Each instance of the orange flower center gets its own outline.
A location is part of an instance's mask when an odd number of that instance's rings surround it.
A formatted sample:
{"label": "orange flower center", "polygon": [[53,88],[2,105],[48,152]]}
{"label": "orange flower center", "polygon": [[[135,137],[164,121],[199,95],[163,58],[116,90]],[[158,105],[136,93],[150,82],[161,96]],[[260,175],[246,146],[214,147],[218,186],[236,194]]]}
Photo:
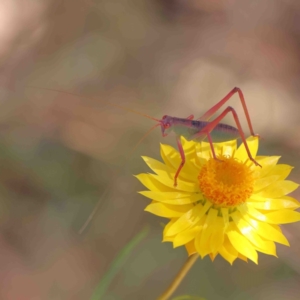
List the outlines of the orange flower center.
{"label": "orange flower center", "polygon": [[202,168],[198,176],[199,185],[202,193],[206,198],[214,204],[221,207],[232,207],[237,206],[246,202],[253,192],[254,180],[253,173],[248,166],[231,157],[222,156],[218,158],[223,162],[214,159],[210,159]]}

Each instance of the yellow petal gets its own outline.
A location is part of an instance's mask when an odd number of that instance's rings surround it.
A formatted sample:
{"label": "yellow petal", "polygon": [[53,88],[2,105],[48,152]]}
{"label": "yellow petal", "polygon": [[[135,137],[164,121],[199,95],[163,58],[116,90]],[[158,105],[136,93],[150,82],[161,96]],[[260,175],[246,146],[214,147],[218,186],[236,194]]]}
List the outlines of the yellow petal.
{"label": "yellow petal", "polygon": [[289,210],[279,210],[281,211],[277,211],[266,213],[266,217],[268,218],[268,222],[270,223],[279,224],[293,223],[294,222],[300,221],[300,213],[295,211]]}
{"label": "yellow petal", "polygon": [[243,215],[249,215],[254,218],[261,221],[266,222],[268,222],[268,219],[265,214],[264,214],[260,212],[250,205],[249,206],[247,202],[246,204],[242,205],[241,205],[236,209]]}
{"label": "yellow petal", "polygon": [[170,188],[165,185],[158,180],[157,178],[158,176],[153,174],[149,174],[141,173],[143,174],[135,175],[135,176],[144,186],[150,190],[155,191],[174,192],[175,190],[174,188]]}
{"label": "yellow petal", "polygon": [[264,247],[263,248],[257,247],[257,251],[270,255],[272,255],[276,257],[278,257],[276,251],[276,246],[274,242],[270,241],[265,241]]}
{"label": "yellow petal", "polygon": [[205,214],[211,206],[212,205],[211,203],[207,201],[204,206],[200,203],[195,206],[190,210],[181,216],[170,228],[167,233],[167,235],[172,235],[170,236],[177,234],[190,227],[196,224]]}
{"label": "yellow petal", "polygon": [[232,228],[232,223],[230,227],[229,225],[227,232],[227,235],[231,243],[236,250],[257,264],[258,256],[256,251],[250,242],[242,235],[238,232]]}
{"label": "yellow petal", "polygon": [[224,237],[224,241],[222,246],[220,247],[218,251],[223,258],[228,261],[231,265],[238,256],[238,251],[233,247],[228,238],[226,234]]}
{"label": "yellow petal", "polygon": [[216,154],[221,155],[225,155],[232,156],[232,154],[236,151],[237,147],[237,141],[236,139],[234,140],[230,140],[223,142],[217,143],[213,143],[216,153]]}
{"label": "yellow petal", "polygon": [[173,248],[177,248],[178,247],[186,244],[192,240],[194,240],[197,233],[199,233],[199,229],[197,230],[194,226],[193,229],[194,232],[190,231],[189,234],[184,234],[186,235],[180,234],[176,235],[173,240]]}
{"label": "yellow petal", "polygon": [[193,204],[181,205],[182,206],[166,204],[155,202],[150,204],[145,208],[145,211],[147,211],[158,216],[168,218],[175,218],[180,217],[188,211],[193,208]]}
{"label": "yellow petal", "polygon": [[237,148],[237,141],[235,140],[231,141],[230,141],[226,143],[221,143],[223,144],[222,149],[221,151],[223,156],[225,156],[232,157],[234,154]]}
{"label": "yellow petal", "polygon": [[204,223],[203,228],[200,234],[197,235],[195,239],[195,246],[198,252],[202,258],[211,252],[212,252],[210,242],[210,238],[212,234],[214,228],[214,224],[216,220],[218,217],[218,210],[214,209],[211,208],[209,211]]}
{"label": "yellow petal", "polygon": [[191,227],[190,227],[176,235],[173,241],[173,246],[174,248],[185,244],[192,240],[194,240],[197,234],[201,231],[203,227],[203,223],[204,219],[201,219],[195,226]]}
{"label": "yellow petal", "polygon": [[200,192],[199,187],[196,181],[197,181],[197,177],[195,177],[195,183],[184,181],[181,178],[177,179],[177,185],[178,186],[174,187],[174,179],[171,179],[160,174],[160,175],[157,176],[157,179],[162,183],[166,185],[167,187],[172,188],[173,188],[173,191],[180,191],[189,192],[193,193]]}
{"label": "yellow petal", "polygon": [[256,157],[257,162],[263,167],[259,169],[257,167],[257,171],[259,171],[260,177],[263,177],[267,175],[274,167],[277,163],[280,158],[280,156],[270,156],[266,157]]}
{"label": "yellow petal", "polygon": [[264,253],[276,256],[276,248],[274,243],[270,241],[266,241],[261,238],[257,233],[257,230],[253,227],[247,222],[236,214],[231,214],[233,220],[236,225],[236,226],[241,234],[247,238],[250,242],[258,248],[258,250]]}
{"label": "yellow petal", "polygon": [[163,233],[163,242],[165,242],[169,241],[173,242],[175,236],[166,236],[166,233],[172,224],[174,224],[174,222],[178,219],[176,218],[172,219],[171,219],[164,228]]}
{"label": "yellow petal", "polygon": [[266,201],[258,201],[250,202],[251,200],[250,198],[247,204],[252,206],[257,209],[266,210],[272,210],[291,209],[295,209],[299,207],[300,207],[299,203],[298,203],[287,198],[281,197],[283,198],[275,199],[270,199]]}
{"label": "yellow petal", "polygon": [[168,166],[167,166],[161,162],[152,158],[146,156],[142,156],[142,158],[151,170],[152,170],[158,175],[163,175],[167,177],[173,178],[174,177],[169,174],[175,174],[176,170],[175,169]]}
{"label": "yellow petal", "polygon": [[299,185],[295,183],[292,181],[285,180],[281,180],[276,182],[275,182],[270,185],[266,188],[260,192],[255,195],[260,196],[274,198],[279,198],[285,195],[290,193],[298,188]]}
{"label": "yellow petal", "polygon": [[[177,171],[182,161],[182,160],[178,152],[172,147],[168,145],[161,145],[161,155],[166,165]],[[193,179],[193,177],[197,177],[199,170],[191,160],[192,158],[184,148],[184,152],[186,160],[184,166],[181,171],[179,175],[179,178],[188,179]],[[192,153],[195,155],[195,149]]]}
{"label": "yellow petal", "polygon": [[271,156],[265,156],[257,155],[255,159],[259,162],[260,162],[261,165],[261,161]]}
{"label": "yellow petal", "polygon": [[[158,176],[158,180],[165,185],[171,188],[175,188],[174,186],[174,182],[175,174],[178,168],[180,163],[178,163],[178,167],[176,168],[172,168],[159,161],[149,157],[143,156],[142,157],[143,159],[150,169],[154,171]],[[195,191],[195,184],[188,182],[180,175],[179,176],[177,182],[178,184],[176,188],[177,190],[181,190],[190,191],[190,192]],[[190,181],[194,179],[196,183],[197,179],[197,176],[192,176],[191,178],[190,176]]]}
{"label": "yellow petal", "polygon": [[210,241],[210,246],[213,253],[217,252],[221,246],[222,246],[224,241],[225,223],[223,218],[221,217],[217,217],[213,226],[214,229],[211,236]]}
{"label": "yellow petal", "polygon": [[[253,158],[255,158],[258,149],[259,139],[256,137],[252,137],[252,136],[248,138],[247,139],[246,141],[250,152]],[[242,143],[235,153],[235,158],[236,158],[241,161],[244,162],[248,159],[249,159],[246,149],[243,143]]]}
{"label": "yellow petal", "polygon": [[285,236],[279,231],[277,230],[271,225],[267,223],[261,222],[254,219],[247,215],[243,215],[242,217],[253,227],[256,229],[258,234],[265,239],[270,241],[274,241],[281,244],[288,246],[289,246],[289,243]]}
{"label": "yellow petal", "polygon": [[238,258],[246,262],[248,262],[248,261],[247,257],[246,257],[240,253],[238,253]]}
{"label": "yellow petal", "polygon": [[[213,143],[213,145],[215,152],[217,156],[222,155],[226,155],[230,153],[230,156],[236,149],[236,140],[230,140],[232,141],[228,141],[220,143]],[[197,148],[198,152],[197,154],[200,158],[204,158],[206,160],[212,158],[211,147],[209,143],[205,142],[201,142],[199,148]]]}
{"label": "yellow petal", "polygon": [[234,261],[237,257],[233,256],[232,254],[228,252],[224,246],[221,246],[219,250],[220,255],[232,265]]}
{"label": "yellow petal", "polygon": [[209,255],[211,259],[212,263],[216,257],[218,254],[219,253],[210,253]]}
{"label": "yellow petal", "polygon": [[292,166],[285,164],[279,164],[275,166],[274,166],[267,175],[267,176],[271,176],[276,175],[278,176],[278,180],[284,180],[290,173],[293,168]]}
{"label": "yellow petal", "polygon": [[299,217],[300,215],[299,213],[291,210],[283,210],[272,212],[266,212],[262,213],[254,208],[250,203],[245,204],[247,205],[242,205],[238,207],[238,211],[239,211],[243,214],[241,215],[247,214],[256,219],[265,222],[273,224],[278,224],[291,223],[299,221],[300,219]]}
{"label": "yellow petal", "polygon": [[206,161],[210,159],[211,158],[212,158],[211,152],[211,148],[209,143],[205,142],[201,142],[197,147],[197,155],[198,157],[206,160]]}
{"label": "yellow petal", "polygon": [[[201,157],[200,156],[201,151],[199,150],[197,150],[195,160],[195,164],[198,169],[199,167],[199,171],[207,162],[207,160]],[[199,149],[199,146],[198,147]]]}
{"label": "yellow petal", "polygon": [[237,258],[238,257],[238,253],[237,249],[234,248],[229,239],[227,235],[226,234],[224,238],[224,242],[223,244],[227,251],[232,255]]}
{"label": "yellow petal", "polygon": [[[250,202],[262,202],[271,201],[275,198],[267,197],[259,196],[256,194],[252,194],[248,200],[247,203]],[[286,197],[285,195],[284,197]],[[281,198],[283,198],[282,196]]]}
{"label": "yellow petal", "polygon": [[[197,177],[195,177],[195,183],[187,182],[180,179],[177,180],[178,185],[174,188],[174,179],[176,170],[171,168],[160,162],[154,159],[147,157],[142,157],[148,166],[158,175],[156,178],[159,181],[164,185],[168,187],[178,191],[180,190],[190,192],[194,192],[199,191],[199,188],[197,184]],[[154,174],[150,174],[148,175],[152,175]]]}
{"label": "yellow petal", "polygon": [[194,157],[195,151],[195,147],[200,144],[197,142],[192,141],[188,141],[182,136],[181,135],[181,140],[183,147],[188,153],[192,153]]}
{"label": "yellow petal", "polygon": [[282,231],[280,225],[272,224],[269,225],[273,227],[273,228],[281,233],[282,233]]}
{"label": "yellow petal", "polygon": [[297,208],[299,207],[300,203],[298,200],[290,196],[284,196],[279,199],[281,199],[286,200],[290,202],[293,202]]}
{"label": "yellow petal", "polygon": [[173,236],[169,237],[171,236],[167,236],[163,238],[162,242],[173,242],[175,237],[176,236]]}
{"label": "yellow petal", "polygon": [[263,177],[256,180],[254,185],[254,189],[253,191],[254,193],[258,193],[260,191],[264,189],[271,184],[279,180],[280,178],[280,176],[278,175],[273,175],[271,176]]}
{"label": "yellow petal", "polygon": [[198,201],[203,199],[203,195],[199,193],[192,193],[194,194],[181,192],[180,191],[176,192],[168,192],[148,191],[141,191],[140,194],[146,197],[156,201],[168,204],[179,205],[190,204]]}
{"label": "yellow petal", "polygon": [[195,247],[197,251],[197,252],[201,257],[202,258],[203,258],[210,252],[209,249],[204,248],[208,245],[204,245],[202,244],[200,248],[200,245],[201,237],[203,233],[203,231],[200,231],[196,237],[195,238]]}
{"label": "yellow petal", "polygon": [[221,212],[223,217],[225,226],[227,226],[229,223],[229,221],[228,208],[221,208]]}
{"label": "yellow petal", "polygon": [[[171,168],[176,169],[177,166],[178,168],[178,164],[180,161],[180,156],[178,152],[172,146],[164,144],[160,144],[160,153],[163,160],[166,165]],[[175,159],[175,163],[174,161]]]}
{"label": "yellow petal", "polygon": [[[178,154],[178,159],[174,161],[174,167],[169,164],[165,164],[159,161],[149,157],[143,156],[142,157],[143,159],[149,167],[151,169],[160,177],[171,179],[172,185],[173,187],[174,183],[174,177],[176,172],[180,165],[181,161],[181,159],[179,155]],[[190,181],[194,180],[197,178],[198,172],[197,168],[193,166],[190,162],[186,160],[186,162],[181,171],[178,177],[178,181],[183,181],[181,180],[187,179]]]}
{"label": "yellow petal", "polygon": [[194,240],[191,241],[186,244],[185,243],[185,247],[187,251],[189,256],[196,253],[197,252],[194,244]]}

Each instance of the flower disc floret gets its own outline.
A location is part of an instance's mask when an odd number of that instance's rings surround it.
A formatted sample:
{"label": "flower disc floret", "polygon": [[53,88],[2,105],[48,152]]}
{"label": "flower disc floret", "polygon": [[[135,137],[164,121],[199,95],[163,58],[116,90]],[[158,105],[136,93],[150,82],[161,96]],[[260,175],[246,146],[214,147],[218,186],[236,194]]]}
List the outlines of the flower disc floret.
{"label": "flower disc floret", "polygon": [[254,179],[253,172],[249,166],[236,160],[235,158],[227,156],[219,156],[219,160],[209,159],[205,165],[201,169],[198,176],[199,187],[205,198],[212,202],[214,204],[220,207],[233,207],[245,203],[250,197],[253,192],[254,184]]}

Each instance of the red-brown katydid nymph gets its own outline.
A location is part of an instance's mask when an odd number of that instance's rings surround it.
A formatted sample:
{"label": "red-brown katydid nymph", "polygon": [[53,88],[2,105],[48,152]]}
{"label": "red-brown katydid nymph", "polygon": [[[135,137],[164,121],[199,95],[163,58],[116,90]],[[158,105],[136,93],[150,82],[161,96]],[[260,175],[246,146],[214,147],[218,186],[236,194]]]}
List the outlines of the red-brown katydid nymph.
{"label": "red-brown katydid nymph", "polygon": [[[261,167],[259,163],[255,161],[251,154],[236,111],[229,105],[218,117],[211,121],[208,120],[236,93],[238,93],[247,121],[251,135],[259,137],[260,136],[254,133],[252,125],[244,97],[242,91],[235,86],[227,95],[211,108],[202,116],[198,119],[194,120],[193,114],[186,118],[180,118],[164,115],[161,120],[152,117],[142,113],[120,106],[116,104],[106,103],[107,105],[117,107],[143,116],[158,122],[155,126],[152,127],[140,141],[151,131],[156,127],[161,126],[162,133],[163,137],[167,136],[172,131],[176,134],[176,138],[179,151],[181,158],[181,162],[174,177],[174,186],[177,187],[177,179],[185,163],[185,155],[180,138],[182,136],[189,141],[201,141],[207,138],[210,145],[213,158],[222,162],[221,160],[217,158],[214,149],[212,136],[216,137],[217,141],[220,142],[237,139],[239,136],[241,138],[249,158],[255,165]],[[237,128],[219,122],[230,112],[231,112],[234,118]],[[73,93],[46,88],[32,87],[33,88],[47,90],[64,93],[84,98],[88,98]]]}
{"label": "red-brown katydid nymph", "polygon": [[[177,143],[181,158],[181,163],[178,168],[174,178],[174,186],[177,186],[177,179],[181,170],[185,163],[185,156],[180,137],[182,136],[189,141],[203,141],[207,136],[211,149],[213,158],[220,161],[216,156],[213,144],[212,134],[217,137],[218,142],[222,142],[236,139],[240,136],[244,145],[249,158],[254,164],[261,167],[259,163],[255,161],[251,154],[236,111],[230,106],[229,106],[217,117],[212,121],[207,120],[237,92],[243,107],[250,131],[251,135],[259,137],[259,135],[254,133],[252,125],[248,111],[242,91],[239,88],[235,87],[222,99],[202,116],[199,119],[195,120],[193,115],[186,118],[180,118],[164,115],[162,120],[158,120],[161,127],[163,137],[167,136],[170,131],[175,131]],[[234,118],[237,128],[219,122],[230,112],[231,112]]]}

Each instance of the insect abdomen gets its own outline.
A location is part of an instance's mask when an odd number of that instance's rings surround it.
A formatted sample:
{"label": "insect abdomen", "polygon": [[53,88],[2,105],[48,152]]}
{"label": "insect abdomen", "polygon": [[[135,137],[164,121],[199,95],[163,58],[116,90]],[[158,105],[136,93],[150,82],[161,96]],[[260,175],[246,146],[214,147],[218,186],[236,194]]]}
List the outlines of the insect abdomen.
{"label": "insect abdomen", "polygon": [[[173,118],[173,129],[176,134],[184,137],[188,140],[193,140],[200,141],[206,139],[206,135],[202,135],[200,134],[197,138],[197,134],[201,132],[209,123],[209,122],[193,120],[183,119],[177,118]],[[239,133],[238,129],[232,126],[220,123],[211,131],[211,135],[214,142],[222,142],[231,140],[239,138]]]}
{"label": "insect abdomen", "polygon": [[212,138],[214,142],[222,142],[236,139],[240,136],[239,133],[238,129],[230,125],[219,123],[213,130],[211,133]]}

